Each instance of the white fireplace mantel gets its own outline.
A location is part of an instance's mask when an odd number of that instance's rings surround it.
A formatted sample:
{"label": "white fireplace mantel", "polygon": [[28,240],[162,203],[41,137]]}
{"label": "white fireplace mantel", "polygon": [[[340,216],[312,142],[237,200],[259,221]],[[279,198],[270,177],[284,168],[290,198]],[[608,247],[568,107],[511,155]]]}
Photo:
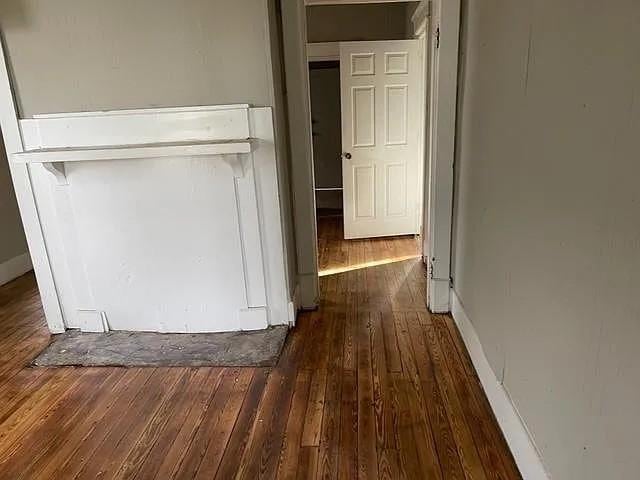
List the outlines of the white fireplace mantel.
{"label": "white fireplace mantel", "polygon": [[22,164],[40,164],[55,177],[58,185],[68,185],[65,162],[78,162],[167,158],[182,158],[207,157],[224,161],[230,165],[237,178],[245,175],[244,155],[252,152],[248,103],[228,105],[161,108],[126,110],[41,114],[28,119],[20,119],[19,124],[24,150],[10,154],[12,162]]}
{"label": "white fireplace mantel", "polygon": [[34,149],[12,154],[12,161],[18,163],[41,163],[45,169],[54,175],[59,185],[68,185],[65,162],[77,162],[149,159],[172,157],[190,158],[197,157],[219,158],[230,165],[236,177],[242,177],[245,173],[244,163],[240,155],[252,152],[252,140],[230,140],[203,142],[158,143],[154,144],[112,146],[99,148],[95,147]]}
{"label": "white fireplace mantel", "polygon": [[290,322],[292,307],[288,294],[279,202],[272,113],[269,108],[253,108],[246,104],[44,114],[25,119],[17,118],[13,109],[0,113],[9,157],[50,330],[57,333],[72,327],[87,331],[128,330],[190,333],[260,329]]}

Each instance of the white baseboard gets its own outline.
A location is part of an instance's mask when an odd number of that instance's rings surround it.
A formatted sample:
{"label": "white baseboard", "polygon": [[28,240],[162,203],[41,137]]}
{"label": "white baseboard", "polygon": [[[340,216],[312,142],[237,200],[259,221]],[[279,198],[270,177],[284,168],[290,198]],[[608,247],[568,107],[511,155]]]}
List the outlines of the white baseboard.
{"label": "white baseboard", "polygon": [[465,312],[462,304],[455,291],[452,288],[451,293],[452,306],[451,313],[464,341],[490,404],[520,471],[525,480],[549,480],[549,476],[545,470],[539,454],[525,424],[516,409],[503,385],[499,382],[486,357],[475,329]]}
{"label": "white baseboard", "polygon": [[301,308],[299,299],[300,295],[300,291],[299,284],[297,284],[294,290],[294,293],[292,299],[288,305],[288,316],[289,316],[288,320],[290,328],[296,325],[297,314]]}
{"label": "white baseboard", "polygon": [[429,310],[433,313],[447,313],[451,311],[451,300],[450,283],[448,279],[431,279],[429,286]]}
{"label": "white baseboard", "polygon": [[317,308],[318,304],[318,300],[317,296],[318,292],[318,275],[316,271],[312,273],[302,274],[298,274],[298,295],[299,309],[310,310]]}
{"label": "white baseboard", "polygon": [[30,254],[27,252],[23,254],[6,261],[0,264],[0,285],[3,285],[33,269]]}

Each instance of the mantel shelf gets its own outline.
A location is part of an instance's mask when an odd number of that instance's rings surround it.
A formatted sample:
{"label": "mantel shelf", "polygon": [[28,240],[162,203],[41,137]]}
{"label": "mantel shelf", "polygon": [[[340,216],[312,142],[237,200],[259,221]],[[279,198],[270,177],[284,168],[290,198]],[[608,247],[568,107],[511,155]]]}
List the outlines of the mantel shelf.
{"label": "mantel shelf", "polygon": [[30,150],[13,154],[13,161],[19,163],[43,163],[89,161],[137,159],[147,158],[193,156],[208,156],[251,153],[251,140],[245,139],[243,140],[232,140],[213,142],[165,143],[134,145],[76,148],[65,148]]}
{"label": "mantel shelf", "polygon": [[93,161],[147,159],[170,157],[205,157],[222,156],[223,160],[230,164],[234,171],[234,175],[239,177],[244,175],[243,161],[238,155],[252,152],[252,141],[248,139],[211,142],[164,143],[99,147],[73,148],[64,148],[29,150],[12,154],[12,161],[16,163],[41,164],[57,178],[59,185],[67,184],[66,173],[64,165],[67,162],[84,162]]}

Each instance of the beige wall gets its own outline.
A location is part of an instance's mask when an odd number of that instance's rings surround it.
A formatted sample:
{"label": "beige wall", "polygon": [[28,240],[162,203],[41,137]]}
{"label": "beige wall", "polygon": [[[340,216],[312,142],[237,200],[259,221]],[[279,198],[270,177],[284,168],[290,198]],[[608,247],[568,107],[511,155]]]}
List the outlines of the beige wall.
{"label": "beige wall", "polygon": [[454,244],[454,284],[491,363],[530,430],[554,480],[637,479],[640,466],[637,443],[640,420],[640,191],[640,3],[632,0],[613,0],[605,4],[594,0],[538,1],[516,0],[508,2],[464,1],[463,76],[460,100]]}
{"label": "beige wall", "polygon": [[22,225],[20,219],[17,205],[6,158],[4,146],[0,142],[0,264],[27,252],[27,247]]}
{"label": "beige wall", "polygon": [[247,102],[257,105],[270,105],[271,98],[267,50],[269,46],[264,0],[55,0],[5,0],[0,3],[0,26],[6,45],[21,113],[24,117],[37,113],[144,107],[216,104]]}
{"label": "beige wall", "polygon": [[349,41],[364,40],[386,40],[412,38],[407,31],[407,19],[408,11],[413,11],[416,4],[412,2],[392,4],[376,4],[360,5],[356,4],[346,5],[331,5],[307,7],[307,38],[309,42]]}

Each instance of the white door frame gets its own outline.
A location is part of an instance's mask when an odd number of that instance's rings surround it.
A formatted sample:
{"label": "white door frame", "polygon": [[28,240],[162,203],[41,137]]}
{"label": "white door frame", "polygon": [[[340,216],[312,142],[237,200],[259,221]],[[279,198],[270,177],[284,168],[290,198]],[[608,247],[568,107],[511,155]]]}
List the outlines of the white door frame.
{"label": "white door frame", "polygon": [[430,46],[436,42],[438,49],[428,49],[438,54],[430,58],[430,97],[428,101],[428,112],[431,112],[428,130],[430,138],[427,157],[428,173],[428,197],[425,209],[429,220],[425,223],[424,236],[429,245],[427,254],[429,271],[428,296],[428,306],[432,312],[450,312],[451,246],[453,198],[453,169],[455,149],[459,35],[460,21],[460,0],[433,0],[430,2],[429,41]]}
{"label": "white door frame", "polygon": [[[453,174],[458,62],[458,41],[460,22],[460,0],[422,0],[412,19],[418,39],[427,32],[426,42],[429,46],[439,32],[439,61],[437,79],[439,87],[437,102],[432,98],[427,98],[425,116],[434,108],[433,123],[428,124],[425,142],[431,137],[435,144],[425,149],[427,153],[424,210],[429,222],[423,222],[423,237],[429,239],[427,250],[422,253],[429,265],[429,283],[427,303],[432,312],[446,312],[450,311],[451,239],[453,195]],[[294,215],[297,249],[299,292],[303,309],[317,306],[318,290],[317,239],[313,171],[313,160],[306,32],[306,2],[282,2],[282,16],[284,40],[284,50],[292,158],[292,187],[294,199]],[[309,5],[339,3],[327,1],[307,1]],[[429,73],[433,70],[435,58],[429,58]]]}
{"label": "white door frame", "polygon": [[281,6],[286,88],[291,158],[291,180],[297,267],[297,304],[304,309],[312,309],[317,307],[319,295],[316,221],[311,119],[309,76],[306,52],[306,13],[304,1],[282,1]]}

